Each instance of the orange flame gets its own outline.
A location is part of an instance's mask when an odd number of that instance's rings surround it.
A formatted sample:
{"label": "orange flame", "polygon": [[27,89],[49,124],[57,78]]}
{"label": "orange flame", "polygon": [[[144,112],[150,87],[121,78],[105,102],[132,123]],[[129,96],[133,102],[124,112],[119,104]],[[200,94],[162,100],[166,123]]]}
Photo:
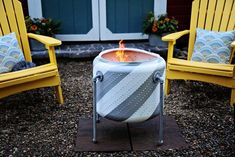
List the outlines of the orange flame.
{"label": "orange flame", "polygon": [[126,54],[125,53],[123,49],[124,47],[125,49],[125,46],[123,42],[123,41],[122,39],[119,43],[119,49],[121,49],[116,52],[116,57],[119,62],[123,62],[128,61],[128,55]]}

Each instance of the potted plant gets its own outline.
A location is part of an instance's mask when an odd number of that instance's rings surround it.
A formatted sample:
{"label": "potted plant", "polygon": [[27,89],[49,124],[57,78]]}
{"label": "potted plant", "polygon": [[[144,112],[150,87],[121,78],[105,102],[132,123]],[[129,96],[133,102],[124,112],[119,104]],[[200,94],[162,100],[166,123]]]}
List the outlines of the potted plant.
{"label": "potted plant", "polygon": [[[31,18],[30,16],[26,16],[28,17],[25,17],[25,21],[27,30],[28,33],[32,33],[42,35],[53,37],[54,37],[55,34],[59,33],[60,29],[60,22],[52,19],[50,18]],[[36,51],[45,50],[45,45],[33,39],[32,39],[29,40],[31,49],[32,50]]]}
{"label": "potted plant", "polygon": [[174,17],[170,17],[165,14],[163,15],[161,15],[157,18],[155,17],[153,12],[149,12],[146,18],[143,23],[143,31],[144,33],[149,35],[149,44],[152,46],[167,47],[167,43],[162,41],[161,38],[161,37],[170,33],[176,32],[178,28],[178,22]]}

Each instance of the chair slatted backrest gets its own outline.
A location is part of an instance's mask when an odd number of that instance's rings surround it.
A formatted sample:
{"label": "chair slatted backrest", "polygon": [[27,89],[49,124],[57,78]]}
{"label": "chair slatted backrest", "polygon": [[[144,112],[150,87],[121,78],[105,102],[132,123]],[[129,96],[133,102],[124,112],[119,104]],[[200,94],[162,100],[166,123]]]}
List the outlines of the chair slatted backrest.
{"label": "chair slatted backrest", "polygon": [[190,33],[188,51],[188,60],[190,60],[193,52],[194,44],[196,37],[196,28],[200,28],[208,30],[219,31],[227,31],[234,30],[235,28],[235,0],[194,0],[192,4],[191,18],[190,27]]}
{"label": "chair slatted backrest", "polygon": [[8,34],[12,32],[15,32],[20,46],[22,50],[24,53],[25,59],[28,61],[32,61],[29,44],[28,40],[26,27],[25,23],[24,16],[21,3],[19,0],[0,0],[0,14],[1,12],[0,19],[0,36]]}

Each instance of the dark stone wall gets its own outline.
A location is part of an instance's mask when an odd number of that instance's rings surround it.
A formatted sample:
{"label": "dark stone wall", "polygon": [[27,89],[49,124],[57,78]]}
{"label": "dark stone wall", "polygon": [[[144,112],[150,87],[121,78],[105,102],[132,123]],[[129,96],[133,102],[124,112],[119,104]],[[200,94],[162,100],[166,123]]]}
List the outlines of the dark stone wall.
{"label": "dark stone wall", "polygon": [[[169,16],[174,16],[179,22],[179,31],[182,30],[189,29],[190,27],[191,8],[191,7],[193,0],[167,0],[167,11]],[[184,36],[177,40],[177,47],[182,48],[188,46],[188,40],[189,36],[187,35]]]}
{"label": "dark stone wall", "polygon": [[19,0],[22,4],[23,9],[25,17],[26,16],[30,15],[28,13],[28,9],[27,0]]}
{"label": "dark stone wall", "polygon": [[170,16],[174,16],[179,22],[179,30],[189,29],[190,25],[191,9],[192,1],[194,0],[167,0],[167,11]]}

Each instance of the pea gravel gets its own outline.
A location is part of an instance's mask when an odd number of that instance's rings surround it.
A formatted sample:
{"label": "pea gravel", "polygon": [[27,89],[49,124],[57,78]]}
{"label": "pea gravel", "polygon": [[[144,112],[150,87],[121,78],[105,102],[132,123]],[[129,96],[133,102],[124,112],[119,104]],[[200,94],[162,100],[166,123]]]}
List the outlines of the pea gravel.
{"label": "pea gravel", "polygon": [[[59,106],[54,100],[54,93],[53,88],[43,88],[33,90],[10,96],[0,100],[0,156],[154,156],[158,157],[163,156],[181,156],[185,157],[192,156],[198,157],[205,156],[233,157],[235,154],[234,147],[235,149],[234,141],[235,137],[234,132],[234,111],[229,107],[230,90],[223,87],[211,84],[192,81],[173,81],[172,84],[171,94],[165,98],[165,114],[175,118],[189,147],[178,150],[172,149],[166,150],[134,152],[115,152],[111,153],[83,152],[79,153],[74,151],[75,140],[77,132],[79,118],[91,117],[92,113],[92,89],[91,85],[92,71],[92,60],[75,60],[60,59],[58,61],[59,69],[62,81],[63,94],[65,99],[65,105]],[[42,64],[43,62],[39,60],[36,64]]]}

